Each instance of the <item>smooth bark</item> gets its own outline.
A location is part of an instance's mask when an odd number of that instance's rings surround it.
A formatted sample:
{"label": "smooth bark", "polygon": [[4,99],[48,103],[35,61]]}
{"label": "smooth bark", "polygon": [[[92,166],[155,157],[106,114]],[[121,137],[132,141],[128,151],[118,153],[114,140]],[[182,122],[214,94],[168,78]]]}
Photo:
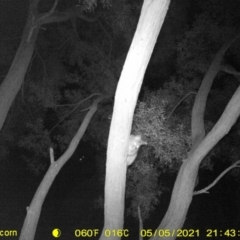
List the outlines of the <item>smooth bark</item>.
{"label": "smooth bark", "polygon": [[34,240],[35,235],[41,211],[42,206],[46,196],[55,178],[61,169],[64,165],[70,158],[73,154],[86,130],[88,126],[90,121],[97,110],[98,103],[104,99],[104,97],[100,97],[95,100],[90,109],[86,115],[79,129],[69,145],[69,146],[62,156],[55,162],[53,158],[53,154],[51,154],[51,163],[49,168],[39,186],[37,190],[29,207],[27,207],[27,213],[21,232],[19,240]]}
{"label": "smooth bark", "polygon": [[31,0],[30,2],[27,21],[24,29],[21,41],[13,61],[11,65],[7,75],[3,81],[0,87],[0,131],[7,116],[9,110],[14,100],[22,85],[32,57],[39,29],[42,25],[55,22],[61,22],[66,21],[73,17],[77,17],[89,22],[96,21],[96,18],[92,19],[85,16],[82,11],[81,7],[77,7],[69,9],[64,12],[54,12],[58,2],[58,0],[55,1],[52,7],[49,12],[39,14],[37,9],[39,0]]}
{"label": "smooth bark", "polygon": [[[126,173],[127,167],[126,160],[126,156],[128,141],[132,124],[133,115],[146,68],[150,58],[169,5],[170,0],[146,0],[143,5],[138,25],[129,51],[125,62],[117,88],[115,99],[113,115],[108,143],[106,170],[105,191],[104,220],[104,226],[100,240],[107,239],[106,238],[105,233],[106,229],[114,230],[123,229],[123,220],[125,193]],[[116,236],[112,231],[112,235],[108,239],[119,239],[121,238],[120,234]]]}
{"label": "smooth bark", "polygon": [[[210,131],[205,138],[204,119],[204,115],[207,97],[217,72],[221,70],[221,62],[225,52],[236,38],[228,42],[219,50],[214,59],[202,82],[194,103],[192,114],[192,135],[193,145],[187,159],[184,160],[177,177],[173,190],[169,207],[162,221],[157,230],[164,229],[168,229],[170,233],[170,236],[164,236],[160,239],[175,239],[176,237],[177,229],[181,229],[185,221],[186,215],[192,200],[193,192],[200,163],[212,148],[218,143],[221,138],[227,134],[240,115],[240,86],[236,91],[229,102],[222,115],[211,131]],[[150,239],[158,239],[158,237],[153,237]]]}

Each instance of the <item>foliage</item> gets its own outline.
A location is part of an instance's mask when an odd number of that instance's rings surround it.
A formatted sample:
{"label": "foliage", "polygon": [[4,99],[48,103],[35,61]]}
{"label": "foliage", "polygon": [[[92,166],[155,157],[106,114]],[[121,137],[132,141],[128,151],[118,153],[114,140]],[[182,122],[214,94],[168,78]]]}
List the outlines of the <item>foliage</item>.
{"label": "foliage", "polygon": [[115,90],[117,81],[116,78],[116,72],[115,70],[117,66],[114,65],[114,61],[110,63],[107,56],[97,47],[92,46],[85,42],[81,41],[77,41],[73,38],[67,51],[64,59],[70,66],[74,66],[75,69],[73,75],[70,79],[71,83],[74,77],[75,79],[75,84],[86,91],[94,93],[95,92],[99,92],[103,94],[107,94],[112,95]]}
{"label": "foliage", "polygon": [[141,161],[137,161],[135,165],[131,168],[129,168],[128,172],[127,189],[126,194],[127,198],[131,199],[130,205],[127,210],[127,214],[130,214],[137,218],[138,218],[137,211],[139,205],[141,209],[141,215],[143,220],[149,218],[150,213],[154,211],[160,200],[160,196],[164,188],[159,184],[158,178],[159,180],[159,173],[156,169],[153,164],[149,164],[148,162]]}
{"label": "foliage", "polygon": [[[164,88],[154,92],[146,92],[143,101],[139,102],[135,114],[133,127],[134,131],[142,133],[146,138],[149,146],[151,147],[148,149],[154,153],[155,157],[159,159],[159,164],[164,166],[165,165],[170,166],[175,162],[180,162],[185,158],[190,146],[190,111],[192,104],[192,97],[190,96],[182,102],[181,99],[185,97],[190,89],[194,90],[195,84],[185,84],[172,80],[172,81],[164,85]],[[181,103],[176,110],[174,105],[178,105],[180,100]]]}
{"label": "foliage", "polygon": [[[23,89],[23,95],[21,101],[30,109],[31,117],[28,118],[24,127],[24,134],[18,142],[20,147],[24,149],[24,158],[33,172],[39,174],[49,163],[49,147],[53,145],[56,155],[60,155],[66,148],[81,123],[92,100],[82,102],[82,100],[94,93],[102,93],[111,97],[101,105],[91,122],[85,139],[94,141],[95,146],[102,150],[106,147],[112,110],[113,96],[126,54],[135,29],[140,8],[135,2],[116,1],[113,6],[111,0],[101,0],[104,8],[112,7],[110,12],[102,11],[99,20],[91,24],[73,19],[70,23],[62,23],[57,26],[48,26],[46,30],[40,32],[34,59]],[[215,54],[225,41],[239,31],[239,18],[237,1],[233,0],[231,4],[224,0],[198,1],[202,12],[196,17],[195,23],[178,39],[176,52],[177,66],[177,72],[161,89],[154,91],[144,90],[144,95],[138,103],[134,117],[133,128],[133,133],[141,133],[149,145],[141,148],[138,158],[128,170],[126,195],[131,200],[127,213],[137,217],[137,207],[141,206],[142,218],[147,219],[159,203],[161,194],[165,190],[164,183],[161,178],[161,173],[167,171],[177,172],[191,145],[190,132],[190,120],[193,101],[201,81]],[[227,102],[238,84],[232,76],[222,73],[217,76],[217,82],[209,97],[205,117],[206,132],[210,131],[213,125],[221,114]],[[222,156],[223,159],[230,159],[233,163],[239,156],[238,145],[239,139],[239,122],[231,134],[218,144],[203,161],[202,168],[212,168],[212,158]],[[2,54],[0,61],[2,68],[9,64],[17,44],[7,46],[1,42],[0,47]],[[239,60],[239,44],[235,44],[227,53],[224,62],[238,66]],[[97,12],[100,8],[97,0],[78,0],[73,2],[85,6],[85,12]],[[11,135],[2,135],[0,145],[1,157],[5,156],[7,152],[5,146],[12,140]],[[159,52],[160,59],[166,60],[165,56],[169,55],[169,50],[174,50],[171,44],[167,49],[164,44],[165,54]],[[99,199],[98,205],[103,205],[103,199]],[[51,72],[52,68],[56,68],[56,73]],[[237,168],[235,172],[238,177],[239,173]],[[101,167],[105,165],[101,160]],[[219,154],[221,148],[222,155]]]}
{"label": "foliage", "polygon": [[19,146],[26,148],[28,152],[29,153],[22,157],[26,160],[31,171],[32,171],[36,174],[38,174],[42,172],[45,168],[47,164],[46,159],[50,160],[49,152],[49,148],[51,145],[51,141],[49,137],[48,130],[44,129],[43,120],[39,118],[33,123],[29,123],[27,124],[27,128],[29,132],[29,134],[27,135],[19,141]]}
{"label": "foliage", "polygon": [[[238,10],[239,2],[234,0],[229,4],[228,2],[221,0],[211,1],[202,1],[198,2],[201,11],[192,25],[184,34],[181,39],[179,37],[177,48],[178,78],[182,80],[195,81],[198,85],[206,73],[216,53],[225,42],[228,41],[239,32],[239,17]],[[224,110],[229,100],[239,84],[235,76],[222,72],[220,72],[215,79],[210,93],[208,97],[205,113],[205,128],[207,134],[219,118]],[[238,53],[240,49],[239,40],[236,40],[235,42],[226,53],[222,62],[223,65],[229,65],[238,69],[240,59]],[[221,156],[220,152],[228,146],[225,141],[229,138],[225,136],[204,159],[201,165],[202,168],[212,168],[214,159]]]}
{"label": "foliage", "polygon": [[[143,99],[139,102],[135,113],[133,126],[134,132],[141,133],[148,142],[148,146],[145,150],[145,156],[140,158],[141,162],[137,162],[129,171],[129,184],[127,188],[127,195],[133,199],[129,211],[135,216],[137,216],[137,206],[141,206],[142,214],[146,219],[159,201],[159,196],[162,190],[158,185],[160,181],[160,173],[166,171],[177,171],[182,162],[186,157],[191,145],[190,132],[190,128],[191,112],[193,104],[193,100],[198,89],[201,81],[211,63],[214,56],[223,43],[233,35],[236,28],[223,26],[206,11],[198,16],[195,23],[191,29],[185,33],[182,39],[179,39],[177,51],[178,73],[168,81],[163,88],[153,92],[146,90]],[[213,86],[214,90],[210,94],[207,105],[206,112],[205,128],[207,134],[218,119],[236,87],[236,81],[231,75],[226,78],[226,74],[219,74],[218,78],[222,80],[225,76],[225,81]],[[207,168],[211,168],[214,157],[219,156],[219,150],[216,146],[208,155],[203,162],[202,167]],[[225,60],[228,63],[239,58],[233,54],[237,47],[236,45],[229,52]],[[230,80],[234,84],[228,84]],[[144,178],[144,183],[140,182]],[[152,179],[149,175],[154,176]],[[146,173],[147,177],[142,173]],[[216,105],[221,107],[216,108]]]}
{"label": "foliage", "polygon": [[[90,11],[94,11],[94,10],[97,6],[98,5],[98,1],[96,0],[77,0],[78,4],[80,5],[84,5],[86,6],[86,10]],[[101,2],[103,6],[103,8],[108,8],[112,7],[112,0],[101,0]]]}
{"label": "foliage", "polygon": [[162,172],[169,171],[176,172],[179,168],[182,162],[186,157],[191,145],[190,132],[190,112],[193,102],[193,98],[191,95],[187,98],[183,98],[190,92],[196,89],[196,83],[176,82],[173,78],[170,82],[165,84],[163,88],[152,92],[146,90],[143,99],[139,101],[134,115],[133,130],[136,133],[141,133],[143,137],[148,143],[148,147],[143,147],[135,163],[128,171],[128,180],[126,193],[127,197],[132,199],[128,212],[137,218],[137,206],[141,207],[142,218],[145,219],[149,217],[151,212],[155,209],[159,202],[161,193],[165,188],[163,183],[160,179]]}
{"label": "foliage", "polygon": [[[108,117],[112,111],[112,100],[125,57],[129,43],[129,37],[133,35],[140,9],[135,2],[118,1],[113,6],[111,0],[91,1],[79,0],[67,1],[63,0],[58,2],[56,11],[61,12],[77,5],[85,7],[84,15],[97,19],[97,21],[91,22],[76,18],[56,24],[45,25],[44,31],[39,31],[38,38],[35,48],[35,54],[32,61],[22,89],[22,94],[17,99],[18,106],[16,117],[23,116],[18,126],[22,134],[15,141],[23,150],[24,157],[31,167],[35,166],[38,171],[37,160],[31,165],[36,152],[31,143],[38,142],[41,146],[41,150],[36,153],[40,165],[44,162],[48,164],[48,152],[50,145],[54,147],[55,153],[58,157],[64,151],[81,123],[92,100],[91,99],[79,105],[82,100],[94,93],[100,93],[109,96],[108,100],[104,102],[95,116],[86,135],[85,140],[93,139],[95,145],[102,148],[106,146],[110,121]],[[12,31],[18,34],[6,37],[18,37],[16,41],[6,46],[7,41],[0,43],[0,48],[8,49],[12,53],[9,60],[7,54],[3,55],[0,61],[0,65],[5,69],[13,57],[13,51],[19,44],[22,28],[18,27]],[[38,10],[42,13],[50,10],[54,2],[40,1]],[[6,141],[2,137],[3,148],[1,153],[7,153]],[[39,120],[45,128],[42,132]],[[43,139],[39,141],[41,134]],[[46,141],[46,147],[42,141]],[[13,120],[18,122],[18,118]],[[36,125],[36,129],[32,126]]]}
{"label": "foliage", "polygon": [[8,155],[10,151],[10,149],[5,146],[12,146],[10,145],[14,142],[14,138],[13,135],[9,134],[10,130],[6,127],[1,130],[0,147],[0,163],[2,163],[1,161],[5,159]]}
{"label": "foliage", "polygon": [[[233,0],[234,4],[230,4],[222,0],[217,1],[198,2],[202,9],[202,13],[197,16],[195,21],[192,26],[189,30],[185,32],[181,40],[179,38],[177,49],[178,55],[177,59],[178,65],[178,72],[183,78],[192,79],[196,79],[196,78],[200,81],[205,74],[213,59],[213,58],[222,45],[232,37],[240,30],[238,22],[236,19],[239,18],[234,6],[238,2]],[[233,47],[228,51],[227,56],[229,53],[232,55],[234,51],[236,56],[236,49],[232,52]],[[231,17],[235,14],[236,18]]]}
{"label": "foliage", "polygon": [[[110,96],[110,101],[104,101],[104,108],[100,107],[91,124],[86,139],[92,138],[99,147],[106,147],[107,136],[110,122],[108,117],[112,111],[112,103],[111,96],[113,96],[121,69],[122,62],[121,57],[110,61],[108,54],[105,53],[105,49],[97,42],[98,38],[94,39],[92,29],[85,26],[86,31],[77,33],[78,28],[72,29],[67,25],[63,25],[56,31],[51,33],[50,37],[55,39],[57,34],[61,36],[61,40],[57,39],[56,45],[63,46],[57,54],[54,50],[47,51],[46,46],[57,48],[59,46],[51,46],[51,42],[48,35],[41,35],[39,40],[38,49],[42,49],[41,52],[40,62],[36,61],[34,66],[44,64],[43,71],[41,74],[35,74],[34,69],[29,74],[30,79],[25,86],[25,101],[29,108],[33,110],[31,113],[32,117],[28,119],[28,131],[21,142],[20,146],[28,150],[27,162],[30,163],[32,157],[30,153],[34,154],[34,149],[29,146],[28,141],[35,137],[36,131],[29,131],[29,126],[37,125],[40,118],[46,132],[39,131],[36,137],[38,139],[42,133],[43,141],[46,140],[46,134],[48,133],[49,141],[45,141],[48,147],[44,149],[40,158],[45,159],[49,146],[53,146],[57,156],[65,150],[81,123],[87,112],[88,108],[91,104],[92,98],[82,102],[82,100],[88,97],[92,94],[98,93]],[[95,24],[91,28],[96,29]],[[45,62],[42,61],[46,58]]]}

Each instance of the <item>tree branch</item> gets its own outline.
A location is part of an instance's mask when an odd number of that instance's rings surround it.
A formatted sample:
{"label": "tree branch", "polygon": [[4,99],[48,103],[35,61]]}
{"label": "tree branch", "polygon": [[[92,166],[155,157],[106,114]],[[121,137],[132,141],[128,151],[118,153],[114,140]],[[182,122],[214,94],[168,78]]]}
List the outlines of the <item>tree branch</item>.
{"label": "tree branch", "polygon": [[192,120],[191,124],[192,138],[192,150],[190,151],[194,151],[199,144],[203,139],[205,136],[204,119],[204,115],[207,98],[212,85],[214,79],[221,68],[221,62],[224,55],[227,50],[231,45],[239,36],[239,35],[224,44],[220,49],[216,55],[212,63],[204,77],[201,85],[195,100],[192,112]]}
{"label": "tree branch", "polygon": [[54,160],[54,152],[52,147],[50,147],[50,162],[52,165],[55,161]]}
{"label": "tree branch", "polygon": [[[63,117],[54,127],[53,126],[49,132],[50,134],[53,130],[54,129],[71,114],[84,102],[91,98],[91,97],[99,95],[101,96],[103,94],[95,93],[93,94],[92,94],[88,97],[84,99],[78,103],[77,104],[73,104],[73,105],[77,105],[72,109],[74,110],[72,110]],[[65,105],[67,104],[63,105],[62,106],[67,106]],[[59,107],[60,107],[60,106],[56,106]],[[87,109],[89,109],[88,107]]]}
{"label": "tree branch", "polygon": [[[83,14],[81,10],[81,8],[74,7],[69,9],[64,12],[53,12],[53,13],[48,15],[48,17],[43,18],[43,16],[39,16],[38,19],[41,19],[38,21],[38,25],[40,25],[57,22],[63,22],[68,20],[73,17],[77,17],[82,19],[88,22],[94,22],[98,19],[97,17],[93,18],[88,17]],[[46,14],[43,15],[46,16]]]}
{"label": "tree branch", "polygon": [[196,94],[196,92],[190,92],[184,96],[175,106],[166,119],[168,120],[175,110],[181,103],[181,102],[191,94]]}
{"label": "tree branch", "polygon": [[143,223],[141,215],[141,211],[140,204],[139,204],[137,209],[138,211],[139,225],[139,240],[143,240],[141,233],[140,235],[142,228],[143,230]]}
{"label": "tree branch", "polygon": [[220,174],[211,184],[203,189],[198,191],[194,191],[193,194],[194,195],[196,195],[204,193],[209,193],[208,190],[214,186],[224,175],[232,169],[235,168],[239,168],[240,166],[240,160],[236,162],[229,167]]}
{"label": "tree branch", "polygon": [[233,75],[240,76],[240,72],[239,72],[233,67],[229,65],[222,65],[220,70]]}
{"label": "tree branch", "polygon": [[36,25],[42,21],[44,21],[44,19],[46,19],[52,14],[53,14],[54,11],[58,3],[58,0],[55,0],[55,1],[50,11],[46,13],[45,13],[36,19]]}

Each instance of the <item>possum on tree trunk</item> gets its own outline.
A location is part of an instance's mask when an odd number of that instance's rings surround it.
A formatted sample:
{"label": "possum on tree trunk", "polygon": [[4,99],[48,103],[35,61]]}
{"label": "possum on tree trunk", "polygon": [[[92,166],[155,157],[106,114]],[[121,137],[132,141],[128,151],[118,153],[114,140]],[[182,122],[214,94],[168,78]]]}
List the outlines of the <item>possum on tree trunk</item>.
{"label": "possum on tree trunk", "polygon": [[143,141],[141,137],[141,135],[130,135],[129,142],[127,157],[127,164],[128,166],[132,164],[134,161],[137,155],[138,151],[142,144],[143,145],[147,145],[147,142]]}

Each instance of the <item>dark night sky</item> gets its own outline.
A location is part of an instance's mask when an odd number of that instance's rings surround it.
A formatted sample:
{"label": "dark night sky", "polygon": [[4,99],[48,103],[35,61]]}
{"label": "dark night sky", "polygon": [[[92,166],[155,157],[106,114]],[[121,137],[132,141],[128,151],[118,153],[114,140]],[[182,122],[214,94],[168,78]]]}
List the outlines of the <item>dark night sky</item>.
{"label": "dark night sky", "polygon": [[1,19],[0,26],[1,34],[3,34],[2,38],[10,32],[12,33],[12,37],[16,37],[17,36],[13,34],[19,29],[23,29],[27,15],[28,3],[28,1],[24,0],[20,1],[8,0],[1,0],[0,3],[0,9]]}
{"label": "dark night sky", "polygon": [[[88,144],[81,144],[81,150],[77,152],[61,171],[53,185],[48,195],[44,204],[36,236],[36,239],[51,239],[49,234],[53,228],[57,226],[65,232],[61,239],[71,239],[69,233],[77,228],[101,228],[102,209],[91,211],[94,206],[94,200],[99,194],[103,192],[103,186],[98,183],[94,173],[96,169],[92,167],[96,154],[96,150]],[[21,153],[16,152],[12,155],[12,159],[7,162],[4,161],[0,169],[0,229],[16,229],[20,231],[25,216],[26,210],[43,175],[36,176],[29,172],[26,165],[18,158]],[[206,229],[215,229],[238,228],[240,231],[239,221],[240,207],[236,208],[236,199],[239,199],[240,191],[237,183],[229,176],[225,176],[215,187],[211,189],[209,194],[205,194],[194,196],[185,224],[185,228],[199,229],[203,231]],[[12,41],[16,42],[16,47],[20,39],[27,15],[28,1],[4,0],[0,0],[0,37],[1,35],[0,44],[4,44],[4,41]],[[203,187],[210,183],[210,182],[227,167],[223,164],[213,171],[205,171],[203,179],[200,171],[200,178],[201,182],[198,187]],[[182,13],[184,18],[183,22],[193,21],[192,11],[198,11],[190,4],[191,0],[180,0],[185,3],[181,6],[186,7],[187,11]],[[156,70],[155,66],[148,67],[147,76],[149,73],[149,86],[153,88],[162,84],[155,80],[156,76],[150,76],[152,72]],[[165,214],[162,210],[167,208],[171,191],[165,194],[162,199],[160,209],[160,213]],[[168,42],[169,33],[166,26],[160,33],[159,41]],[[153,220],[146,223],[147,228],[155,225],[154,221],[159,222],[159,215],[154,214]],[[161,74],[166,77],[174,70],[170,65]],[[0,75],[1,79],[7,73],[7,69],[0,69]],[[161,45],[158,45],[155,50],[161,52]],[[79,157],[84,155],[86,158],[79,162]],[[134,222],[131,227],[136,227],[138,223]],[[170,181],[170,187],[174,181],[174,177]]]}

